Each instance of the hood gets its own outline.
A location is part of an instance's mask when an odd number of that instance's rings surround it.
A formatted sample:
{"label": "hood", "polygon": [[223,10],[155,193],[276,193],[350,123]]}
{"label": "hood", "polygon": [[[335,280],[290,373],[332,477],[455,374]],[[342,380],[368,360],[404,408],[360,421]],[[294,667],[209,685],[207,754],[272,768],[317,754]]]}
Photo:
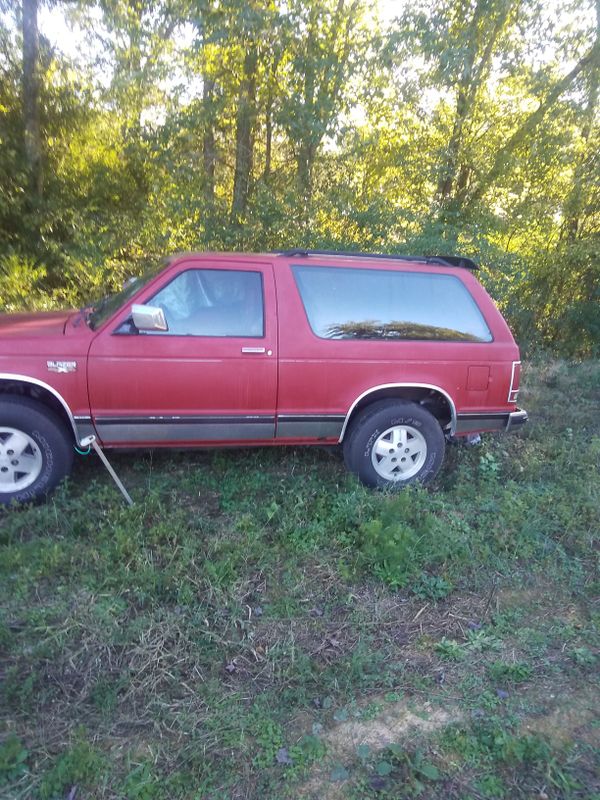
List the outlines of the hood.
{"label": "hood", "polygon": [[0,338],[11,337],[37,337],[64,334],[66,322],[74,311],[53,311],[47,312],[0,314]]}

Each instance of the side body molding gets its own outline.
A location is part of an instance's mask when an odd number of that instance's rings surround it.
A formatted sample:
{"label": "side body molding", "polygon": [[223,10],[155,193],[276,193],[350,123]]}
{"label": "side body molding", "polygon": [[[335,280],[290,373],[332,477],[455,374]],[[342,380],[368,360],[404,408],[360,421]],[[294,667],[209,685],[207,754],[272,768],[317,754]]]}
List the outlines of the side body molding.
{"label": "side body molding", "polygon": [[352,414],[357,405],[368,395],[380,390],[400,388],[412,388],[433,390],[440,393],[446,400],[449,406],[451,417],[449,428],[450,435],[454,435],[457,424],[457,416],[455,404],[452,398],[446,391],[439,386],[421,383],[392,383],[374,386],[370,388],[357,397],[351,406],[345,418],[338,442],[341,443],[345,434],[346,429]]}
{"label": "side body molding", "polygon": [[9,373],[0,373],[0,380],[8,380],[31,384],[39,387],[51,393],[60,403],[68,417],[73,431],[76,442],[79,442],[79,436],[74,416],[69,406],[60,393],[51,386],[38,379],[29,376]]}
{"label": "side body molding", "polygon": [[[455,432],[457,425],[457,417],[455,404],[450,395],[443,389],[436,385],[416,383],[390,383],[371,387],[355,399],[346,415],[338,441],[341,443],[351,416],[357,405],[367,396],[380,390],[400,388],[412,388],[433,390],[440,393],[448,402],[451,418],[449,432],[452,436]],[[74,416],[68,404],[59,392],[46,383],[30,376],[10,373],[0,373],[0,380],[19,381],[37,386],[51,393],[60,403],[68,418],[76,441],[79,442],[80,436]]]}

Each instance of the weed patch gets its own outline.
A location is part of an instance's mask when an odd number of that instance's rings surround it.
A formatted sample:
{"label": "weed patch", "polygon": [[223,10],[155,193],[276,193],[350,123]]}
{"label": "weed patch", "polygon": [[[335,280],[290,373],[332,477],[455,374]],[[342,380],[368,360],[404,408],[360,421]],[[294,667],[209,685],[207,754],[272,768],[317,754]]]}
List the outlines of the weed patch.
{"label": "weed patch", "polygon": [[[599,796],[598,723],[600,482],[596,480],[600,448],[597,401],[600,367],[589,364],[526,367],[522,402],[531,414],[531,425],[510,438],[485,437],[481,447],[448,445],[448,465],[430,491],[411,489],[398,494],[369,492],[347,475],[338,459],[320,448],[193,453],[113,454],[113,461],[137,503],[126,509],[94,458],[78,461],[72,480],[42,506],[0,511],[0,646],[1,650],[0,793],[11,800],[76,797],[158,800],[248,798],[430,798],[434,800],[547,797],[574,800]],[[563,409],[571,409],[567,430]]]}

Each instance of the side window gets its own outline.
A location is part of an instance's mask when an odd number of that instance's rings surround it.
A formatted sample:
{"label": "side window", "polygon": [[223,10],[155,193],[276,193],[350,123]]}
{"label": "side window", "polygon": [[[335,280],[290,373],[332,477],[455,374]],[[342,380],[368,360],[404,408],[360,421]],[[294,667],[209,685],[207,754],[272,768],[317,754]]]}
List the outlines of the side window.
{"label": "side window", "polygon": [[312,267],[296,265],[292,268],[311,328],[318,337],[330,339],[427,340],[480,342],[492,342],[492,335],[477,305],[465,285],[456,276],[433,273],[351,268]]}
{"label": "side window", "polygon": [[264,317],[262,275],[258,272],[210,269],[191,269],[181,273],[149,300],[147,304],[161,307],[164,311],[169,331],[150,335],[179,335],[225,337],[264,337]]}

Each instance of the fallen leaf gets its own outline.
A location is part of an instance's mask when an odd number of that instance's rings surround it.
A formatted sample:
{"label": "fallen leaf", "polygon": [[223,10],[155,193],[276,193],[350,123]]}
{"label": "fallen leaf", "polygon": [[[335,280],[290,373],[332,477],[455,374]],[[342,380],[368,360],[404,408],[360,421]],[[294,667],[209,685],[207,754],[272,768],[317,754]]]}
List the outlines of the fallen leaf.
{"label": "fallen leaf", "polygon": [[419,770],[423,776],[424,775],[427,778],[434,781],[439,779],[439,772],[438,768],[434,765],[430,763],[424,763],[420,766]]}
{"label": "fallen leaf", "polygon": [[347,769],[341,765],[337,765],[332,771],[330,777],[331,781],[337,782],[347,780],[349,777],[349,773]]}
{"label": "fallen leaf", "polygon": [[370,754],[370,746],[366,744],[362,744],[357,747],[357,754],[360,759],[364,760],[368,758]]}
{"label": "fallen leaf", "polygon": [[287,748],[283,747],[277,751],[276,758],[276,763],[284,765],[290,765],[293,763],[292,759],[289,754]]}
{"label": "fallen leaf", "polygon": [[347,721],[349,717],[349,713],[347,709],[342,708],[335,711],[333,715],[334,720],[341,722]]}

